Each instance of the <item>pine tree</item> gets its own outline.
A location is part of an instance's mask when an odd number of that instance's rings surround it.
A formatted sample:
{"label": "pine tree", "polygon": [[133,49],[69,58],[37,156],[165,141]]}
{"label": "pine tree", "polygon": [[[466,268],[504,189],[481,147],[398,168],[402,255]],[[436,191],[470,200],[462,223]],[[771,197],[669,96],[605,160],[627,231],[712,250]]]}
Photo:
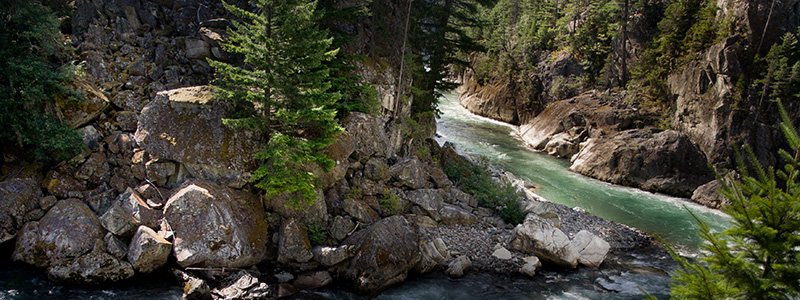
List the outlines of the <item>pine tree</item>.
{"label": "pine tree", "polygon": [[672,296],[681,299],[797,299],[800,294],[800,138],[785,110],[778,104],[782,119],[781,127],[793,152],[778,150],[785,163],[783,170],[763,167],[756,161],[752,151],[745,147],[755,174],[751,176],[740,154],[738,159],[741,178],[720,192],[732,202],[724,210],[734,219],[733,226],[721,233],[712,233],[706,224],[701,223],[701,237],[707,241],[702,248],[710,253],[699,262],[691,263],[673,252],[673,256],[679,263],[680,267],[673,276]]}
{"label": "pine tree", "polygon": [[231,102],[240,108],[236,118],[223,120],[225,124],[234,128],[245,128],[262,131],[267,142],[264,149],[256,154],[254,158],[262,162],[251,179],[255,186],[264,190],[266,197],[273,197],[286,193],[292,197],[290,204],[299,209],[304,203],[310,205],[316,199],[315,184],[316,175],[308,171],[314,163],[329,172],[335,162],[320,151],[334,142],[335,138],[342,130],[335,118],[336,111],[330,108],[341,96],[337,93],[328,91],[331,86],[330,70],[324,65],[338,54],[338,49],[331,49],[332,38],[317,25],[320,15],[316,9],[316,1],[302,0],[258,0],[251,2],[254,12],[225,3],[226,9],[241,20],[234,21],[227,40],[223,45],[224,50],[244,57],[244,65],[236,65],[215,61],[209,61],[216,70],[217,78],[214,84],[218,97]]}
{"label": "pine tree", "polygon": [[56,99],[63,101],[78,101],[79,93],[70,86],[74,78],[75,66],[68,63],[72,50],[64,36],[58,30],[58,20],[52,12],[38,1],[18,0],[2,1],[0,8],[0,18],[3,24],[0,28],[0,99],[0,144],[13,145],[25,149],[32,149],[35,156],[67,159],[78,153],[83,145],[77,132],[56,118],[52,111]]}

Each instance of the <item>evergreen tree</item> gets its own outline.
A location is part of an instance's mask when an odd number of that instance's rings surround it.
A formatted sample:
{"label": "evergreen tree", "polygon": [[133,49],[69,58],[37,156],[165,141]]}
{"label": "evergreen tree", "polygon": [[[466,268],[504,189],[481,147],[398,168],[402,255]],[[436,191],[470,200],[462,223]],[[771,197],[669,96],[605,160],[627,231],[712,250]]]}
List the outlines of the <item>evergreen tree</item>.
{"label": "evergreen tree", "polygon": [[320,15],[316,8],[316,1],[302,0],[258,0],[251,2],[254,12],[225,3],[226,9],[241,20],[233,22],[233,28],[229,33],[230,37],[223,45],[223,50],[244,56],[244,65],[236,65],[215,61],[209,61],[216,70],[218,77],[214,84],[218,97],[234,103],[240,109],[236,118],[223,120],[226,125],[236,128],[246,128],[262,131],[267,142],[264,149],[254,156],[261,164],[251,179],[255,186],[264,190],[267,198],[286,193],[292,196],[291,204],[297,208],[305,204],[311,204],[316,199],[315,184],[316,175],[308,171],[314,163],[329,172],[335,162],[320,151],[334,142],[335,138],[342,130],[335,118],[336,111],[330,108],[340,97],[339,93],[329,92],[331,81],[330,72],[325,63],[335,57],[339,49],[331,49],[332,38],[317,25]]}
{"label": "evergreen tree", "polygon": [[797,299],[800,294],[800,138],[784,108],[778,104],[783,121],[780,126],[788,141],[792,154],[782,149],[778,152],[786,163],[783,169],[764,168],[756,161],[755,156],[749,148],[745,147],[755,175],[749,175],[748,169],[739,155],[739,169],[742,179],[723,189],[721,193],[732,202],[723,210],[734,219],[733,226],[721,233],[712,233],[706,224],[701,223],[701,236],[708,242],[702,246],[710,254],[697,263],[691,263],[673,252],[673,256],[681,266],[673,275],[674,284],[671,293],[674,298],[689,299]]}
{"label": "evergreen tree", "polygon": [[413,8],[413,13],[416,24],[412,44],[416,46],[417,60],[417,65],[424,66],[424,70],[420,68],[414,77],[414,102],[411,110],[416,113],[435,111],[438,98],[442,92],[451,90],[459,85],[447,79],[453,74],[452,68],[459,65],[464,66],[468,65],[461,54],[485,49],[467,34],[467,28],[481,27],[482,23],[478,17],[478,6],[493,6],[496,0],[434,0],[416,2]]}
{"label": "evergreen tree", "polygon": [[0,124],[4,127],[0,131],[0,142],[6,145],[15,145],[20,148],[31,149],[37,157],[51,157],[59,159],[66,159],[80,152],[82,145],[79,135],[56,118],[52,111],[55,101],[77,101],[79,94],[69,86],[74,76],[75,67],[68,62],[71,52],[66,39],[58,30],[58,21],[51,11],[38,1],[18,0],[6,0],[0,6],[0,19],[3,24],[0,28],[0,88]]}

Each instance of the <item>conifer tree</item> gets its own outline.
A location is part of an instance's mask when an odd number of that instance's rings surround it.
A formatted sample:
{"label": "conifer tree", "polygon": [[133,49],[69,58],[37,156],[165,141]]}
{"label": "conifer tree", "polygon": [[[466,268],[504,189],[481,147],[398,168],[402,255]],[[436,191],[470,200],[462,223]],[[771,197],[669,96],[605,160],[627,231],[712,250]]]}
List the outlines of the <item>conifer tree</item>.
{"label": "conifer tree", "polygon": [[702,246],[709,254],[694,264],[672,252],[680,267],[673,275],[672,297],[682,299],[797,299],[800,295],[800,138],[784,108],[778,104],[783,121],[780,126],[786,137],[793,154],[782,149],[778,152],[785,162],[784,169],[763,168],[756,160],[752,151],[745,147],[755,174],[751,176],[740,155],[738,161],[742,179],[725,188],[720,192],[732,202],[724,209],[734,220],[730,228],[721,233],[712,233],[706,224],[701,223],[701,236],[707,243]]}
{"label": "conifer tree", "polygon": [[234,128],[245,128],[262,131],[266,141],[265,148],[253,157],[261,162],[251,179],[255,186],[264,190],[266,198],[286,193],[292,197],[290,204],[298,209],[304,204],[310,205],[316,199],[315,184],[316,175],[309,171],[314,163],[327,172],[333,167],[334,161],[319,152],[332,143],[342,130],[335,118],[336,110],[329,108],[341,97],[338,93],[330,92],[331,77],[325,63],[337,55],[339,49],[331,49],[332,40],[327,31],[320,29],[318,23],[320,15],[316,8],[316,1],[304,0],[252,0],[253,11],[225,3],[226,9],[240,20],[233,21],[233,28],[229,32],[229,38],[222,46],[224,50],[244,57],[244,65],[236,65],[215,61],[209,61],[218,74],[214,84],[218,97],[234,103],[239,109],[235,118],[223,120],[225,124]]}

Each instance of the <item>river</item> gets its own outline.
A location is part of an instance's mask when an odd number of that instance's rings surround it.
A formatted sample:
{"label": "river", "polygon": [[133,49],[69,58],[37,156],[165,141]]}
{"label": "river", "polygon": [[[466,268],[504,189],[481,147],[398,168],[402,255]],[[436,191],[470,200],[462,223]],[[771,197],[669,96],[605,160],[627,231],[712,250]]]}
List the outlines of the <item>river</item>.
{"label": "river", "polygon": [[[484,157],[489,163],[506,170],[536,186],[538,194],[551,201],[573,207],[578,206],[595,215],[634,227],[663,238],[686,255],[694,255],[701,240],[696,235],[698,227],[686,209],[691,210],[715,230],[722,230],[730,220],[722,213],[681,199],[601,182],[569,171],[569,162],[530,150],[516,135],[516,127],[472,114],[458,104],[457,94],[447,94],[440,102],[441,117],[437,121],[439,143],[450,141],[463,155]],[[533,279],[489,274],[469,274],[460,279],[451,279],[438,272],[409,278],[405,283],[382,293],[378,299],[642,299],[640,288],[662,299],[668,298],[670,279],[665,272],[675,267],[674,263],[661,252],[611,256],[600,269],[579,268],[575,270],[543,269]],[[181,288],[164,273],[156,277],[98,290],[90,290],[55,286],[39,271],[16,266],[4,260],[0,269],[0,299],[180,299]],[[338,285],[320,290],[297,295],[296,299],[365,299]]]}

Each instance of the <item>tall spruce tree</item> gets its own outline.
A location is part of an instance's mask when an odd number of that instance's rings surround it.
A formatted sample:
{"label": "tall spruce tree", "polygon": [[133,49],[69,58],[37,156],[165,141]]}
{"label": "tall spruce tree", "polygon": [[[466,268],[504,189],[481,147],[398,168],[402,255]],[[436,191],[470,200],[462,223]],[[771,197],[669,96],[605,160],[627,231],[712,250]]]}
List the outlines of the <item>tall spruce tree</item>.
{"label": "tall spruce tree", "polygon": [[314,163],[329,172],[335,162],[320,151],[334,142],[335,138],[342,130],[335,117],[337,112],[331,108],[341,95],[330,91],[331,83],[330,71],[325,64],[337,55],[339,49],[331,49],[332,40],[327,31],[319,29],[318,21],[321,16],[316,9],[317,2],[308,0],[251,0],[252,9],[244,9],[225,3],[226,9],[240,20],[233,21],[233,28],[229,32],[229,38],[222,46],[224,50],[244,57],[244,64],[237,65],[216,61],[209,61],[216,70],[217,78],[213,84],[219,98],[233,102],[239,109],[236,118],[226,119],[223,123],[234,128],[246,128],[262,131],[267,142],[264,149],[253,157],[261,163],[251,179],[255,186],[265,191],[266,197],[273,197],[285,193],[292,197],[290,204],[298,209],[304,204],[310,205],[316,199],[315,186],[316,175],[310,171]]}

